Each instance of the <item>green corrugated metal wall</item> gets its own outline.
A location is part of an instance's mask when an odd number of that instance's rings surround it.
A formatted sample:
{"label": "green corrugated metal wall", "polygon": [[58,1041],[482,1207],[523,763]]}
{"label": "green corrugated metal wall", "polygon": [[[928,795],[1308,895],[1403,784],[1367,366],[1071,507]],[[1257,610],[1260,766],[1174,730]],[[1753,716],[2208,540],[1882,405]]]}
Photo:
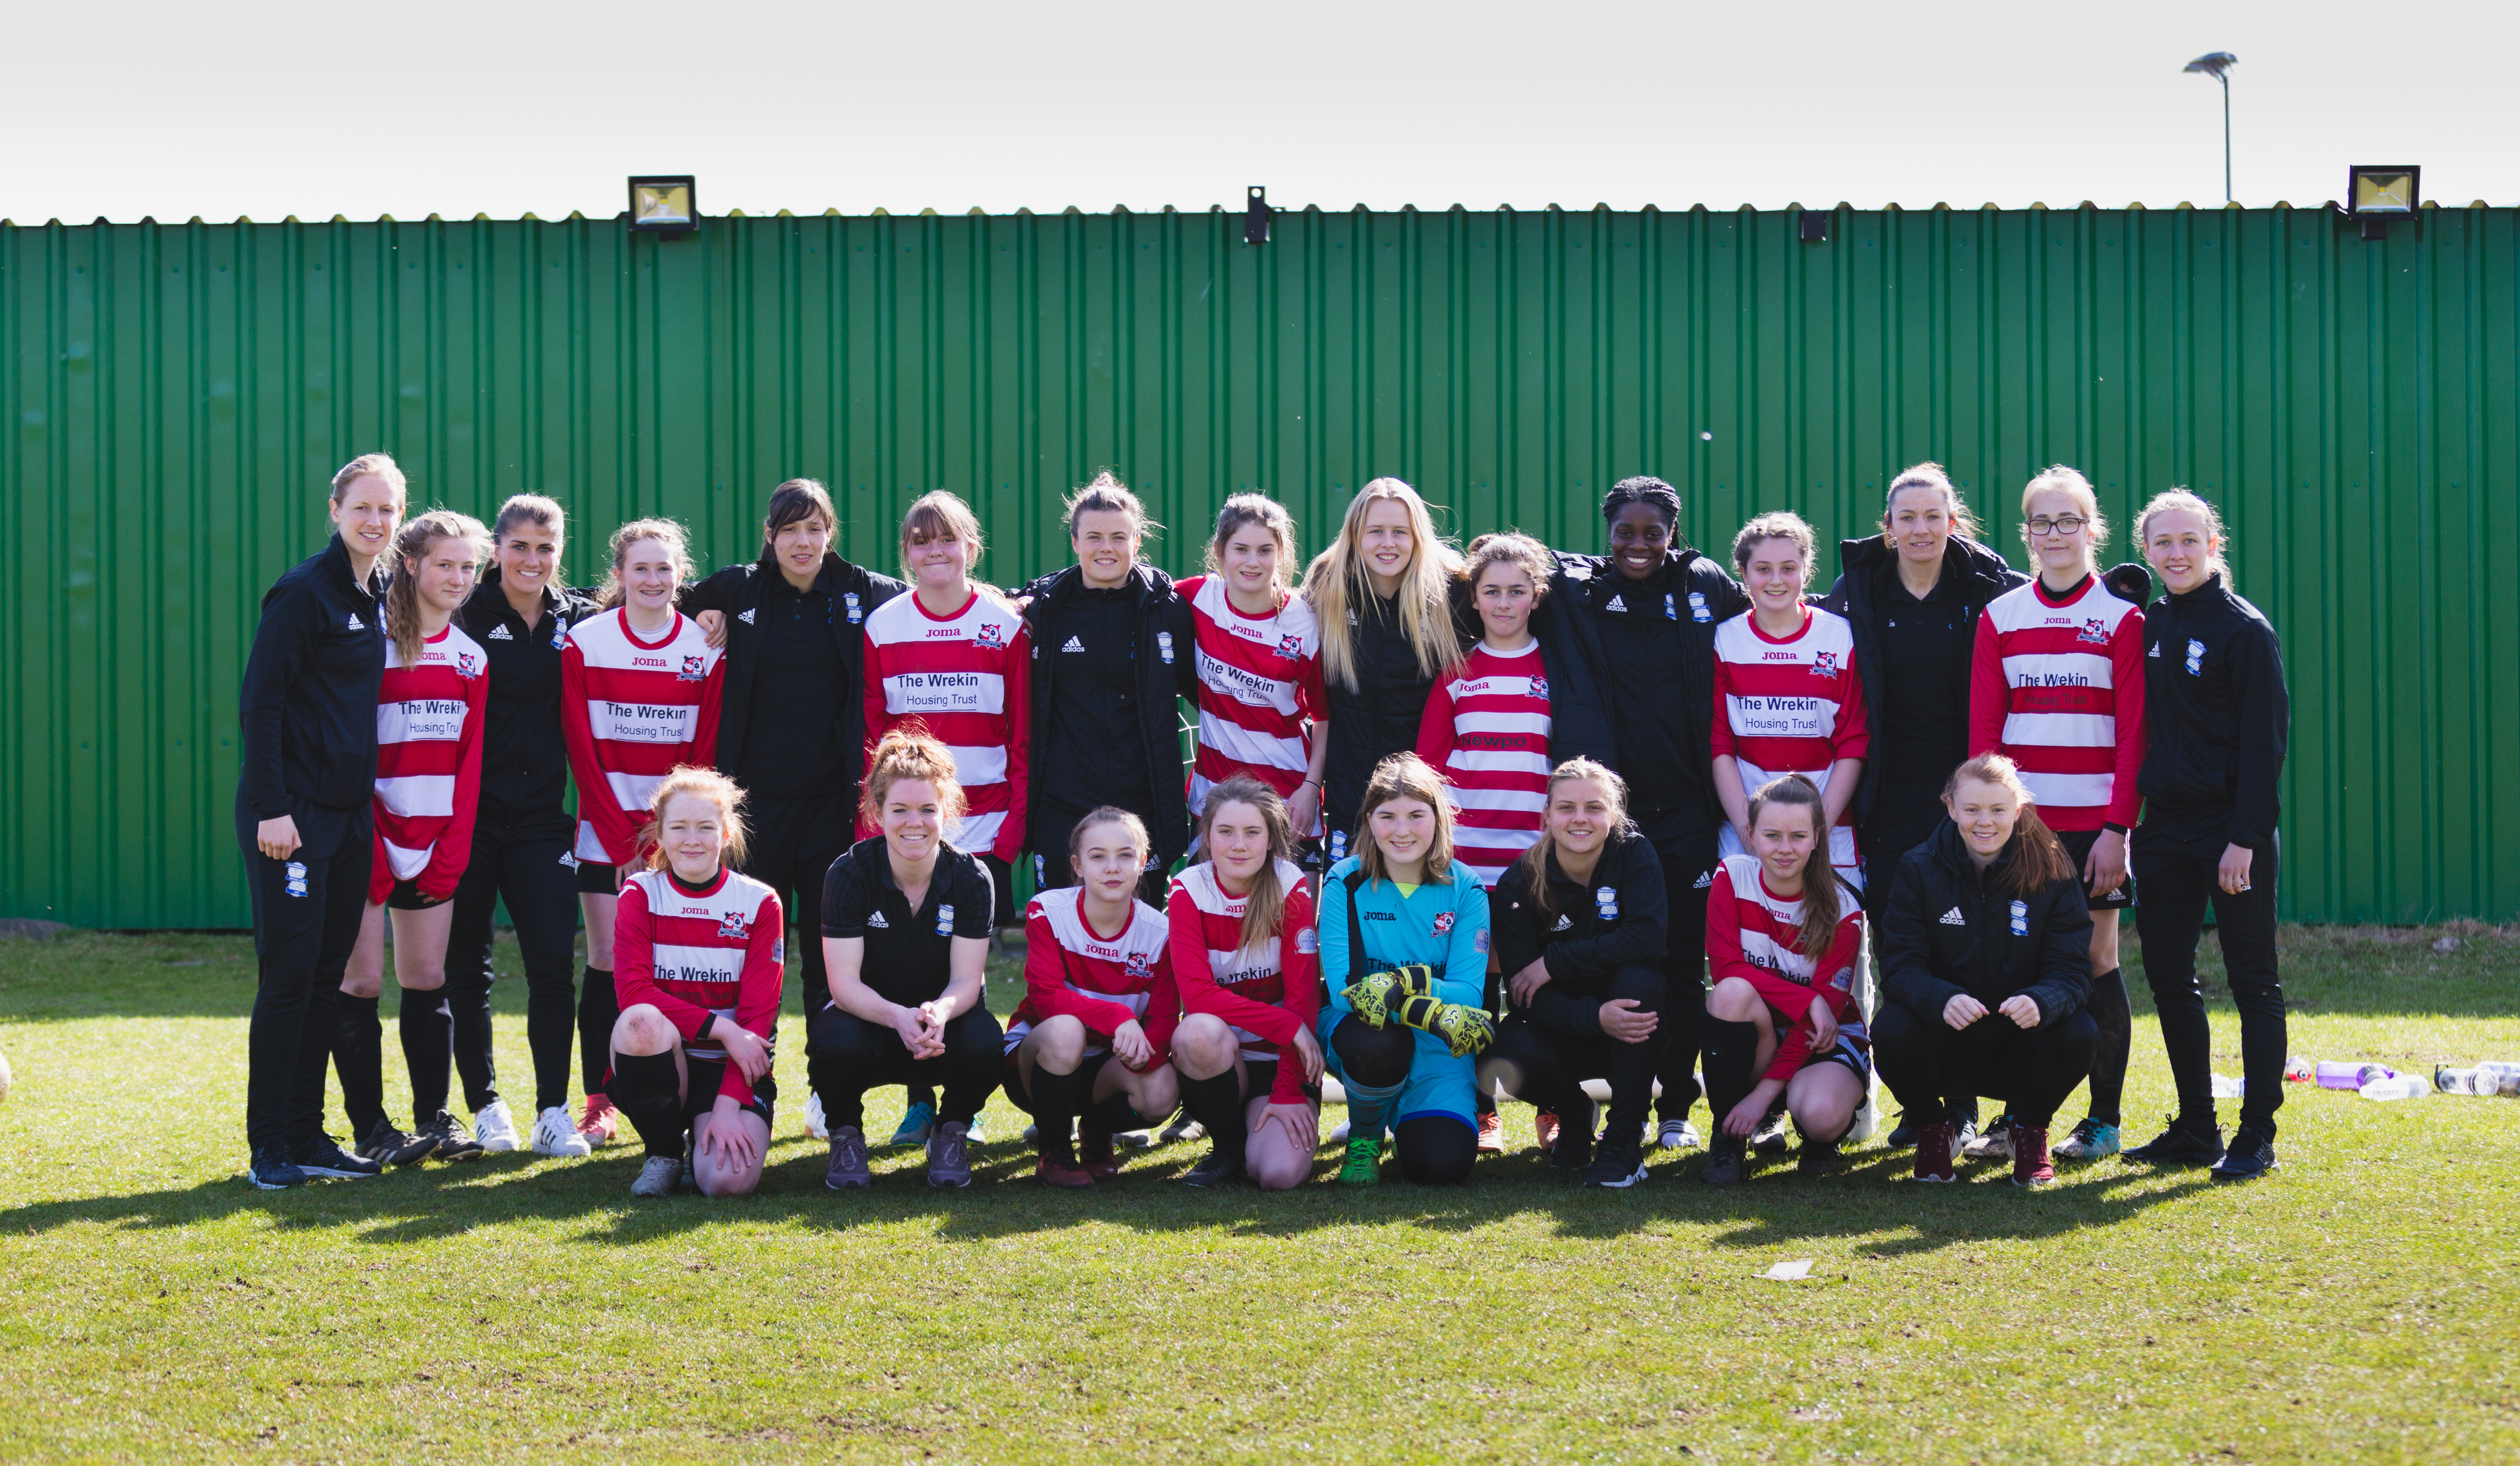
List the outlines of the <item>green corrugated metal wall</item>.
{"label": "green corrugated metal wall", "polygon": [[1799,243],[1794,212],[1286,212],[1267,247],[1243,246],[1238,214],[720,218],[683,241],[629,240],[617,220],[0,227],[0,544],[6,544],[0,912],[99,925],[241,925],[247,911],[232,824],[236,689],[261,588],[322,541],[326,477],[357,450],[388,449],[411,470],[417,500],[486,514],[505,494],[534,488],[569,506],[581,578],[615,523],[659,511],[689,520],[709,562],[749,555],[765,490],[800,472],[840,489],[848,555],[889,564],[891,521],[911,495],[943,485],[978,504],[1002,580],[1058,562],[1057,497],[1096,466],[1116,466],[1177,530],[1155,557],[1179,569],[1221,494],[1253,485],[1287,500],[1314,549],[1359,482],[1396,472],[1449,506],[1456,532],[1507,524],[1594,549],[1596,495],[1618,476],[1653,470],[1683,488],[1689,536],[1715,545],[1755,509],[1793,507],[1833,536],[1868,526],[1886,474],[1919,458],[1945,461],[2009,541],[2006,497],[2048,461],[2084,466],[2121,527],[2144,494],[2183,481],[2225,506],[2240,582],[2283,632],[2297,706],[2287,790],[2286,911],[2299,919],[2398,920],[2520,912],[2520,311],[2513,209],[2429,210],[2375,244],[2326,210],[1836,211],[1827,243]]}

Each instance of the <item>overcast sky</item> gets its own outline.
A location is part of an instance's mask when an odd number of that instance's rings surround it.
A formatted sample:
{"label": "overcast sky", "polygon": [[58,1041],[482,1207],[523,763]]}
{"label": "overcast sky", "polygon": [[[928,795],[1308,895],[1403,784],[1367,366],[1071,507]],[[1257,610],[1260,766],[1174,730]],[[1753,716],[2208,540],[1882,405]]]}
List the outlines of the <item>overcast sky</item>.
{"label": "overcast sky", "polygon": [[134,219],[616,214],[631,172],[695,172],[702,211],[1239,206],[1244,184],[1264,183],[1278,205],[1421,207],[1856,204],[2222,202],[2222,92],[2183,63],[2215,49],[2238,54],[2232,84],[2237,197],[2248,204],[2338,199],[2349,162],[2420,163],[2427,199],[2520,202],[2520,135],[2509,73],[2520,29],[2510,5],[2468,3],[1768,4],[995,3],[440,3],[401,5],[148,3],[30,6],[12,15],[0,111],[0,218]]}

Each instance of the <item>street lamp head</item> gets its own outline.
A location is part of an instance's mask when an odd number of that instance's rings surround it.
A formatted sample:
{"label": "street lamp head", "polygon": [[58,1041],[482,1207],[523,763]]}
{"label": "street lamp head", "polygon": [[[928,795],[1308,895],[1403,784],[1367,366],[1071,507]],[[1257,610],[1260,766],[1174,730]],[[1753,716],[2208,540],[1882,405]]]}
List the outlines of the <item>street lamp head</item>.
{"label": "street lamp head", "polygon": [[2217,51],[2200,57],[2190,62],[2182,68],[2184,73],[2200,73],[2207,74],[2228,85],[2228,69],[2236,65],[2236,58],[2232,53]]}

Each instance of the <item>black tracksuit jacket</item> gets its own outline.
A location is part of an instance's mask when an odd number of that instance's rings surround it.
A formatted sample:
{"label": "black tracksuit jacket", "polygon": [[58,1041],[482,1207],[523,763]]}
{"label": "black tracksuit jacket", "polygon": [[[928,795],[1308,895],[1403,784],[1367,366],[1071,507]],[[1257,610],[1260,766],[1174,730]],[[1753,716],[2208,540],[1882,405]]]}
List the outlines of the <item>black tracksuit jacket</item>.
{"label": "black tracksuit jacket", "polygon": [[[337,533],[324,550],[281,575],[264,597],[240,693],[241,803],[258,821],[305,812],[339,816],[365,809],[375,795],[378,707],[386,644],[382,602],[383,557],[366,585],[353,580],[347,549]],[[319,856],[330,854],[330,842],[301,827],[300,834]]]}
{"label": "black tracksuit jacket", "polygon": [[2079,878],[2069,875],[2026,896],[2016,896],[2003,878],[2010,865],[2010,850],[1981,873],[1973,865],[1956,824],[1945,822],[1926,843],[1903,857],[1892,879],[1888,900],[1875,909],[1876,947],[1885,997],[1936,1022],[1949,999],[1966,992],[1992,1011],[2012,996],[2026,994],[2038,1003],[2043,1028],[2051,1027],[2089,1004],[2092,980],[2089,948],[2092,923]]}
{"label": "black tracksuit jacket", "polygon": [[1612,729],[1612,755],[1603,760],[1629,783],[1631,812],[1641,821],[1677,815],[1712,829],[1724,822],[1711,769],[1714,636],[1722,622],[1749,607],[1748,596],[1716,561],[1685,546],[1671,551],[1664,566],[1642,582],[1628,580],[1605,557],[1560,553],[1548,602],[1596,677]]}
{"label": "black tracksuit jacket", "polygon": [[[1157,869],[1168,867],[1188,847],[1190,822],[1180,738],[1182,698],[1197,699],[1195,629],[1191,607],[1165,572],[1141,562],[1131,570],[1139,695],[1133,708],[1097,709],[1109,719],[1134,720],[1145,746],[1150,786],[1123,804],[1148,817]],[[1059,746],[1052,707],[1059,694],[1057,652],[1068,634],[1061,621],[1084,587],[1082,567],[1071,565],[1035,580],[1017,594],[1031,599],[1023,615],[1032,646],[1030,785],[1039,806],[1043,790],[1080,790],[1091,783],[1081,752]],[[1125,723],[1114,724],[1115,739],[1127,731]],[[1038,853],[1058,859],[1064,849]]]}
{"label": "black tracksuit jacket", "polygon": [[1534,1022],[1555,1033],[1578,1038],[1601,1038],[1598,1011],[1614,971],[1631,963],[1661,970],[1669,926],[1663,869],[1651,843],[1630,826],[1614,835],[1604,847],[1590,881],[1578,885],[1563,873],[1552,851],[1546,857],[1553,916],[1543,918],[1534,894],[1528,866],[1519,860],[1499,878],[1491,903],[1493,940],[1502,973],[1508,978],[1544,956],[1552,980],[1538,991],[1529,1008]]}
{"label": "black tracksuit jacket", "polygon": [[537,621],[530,625],[508,604],[499,570],[491,569],[457,613],[456,622],[483,648],[488,660],[488,684],[484,713],[477,824],[533,836],[568,835],[575,827],[565,805],[569,773],[562,715],[561,643],[569,627],[597,613],[594,600],[578,591],[547,586]]}
{"label": "black tracksuit jacket", "polygon": [[[766,585],[782,573],[765,555],[764,559],[727,566],[683,590],[678,601],[685,614],[716,609],[727,616],[726,667],[717,742],[723,772],[741,783],[747,782],[747,770],[727,766],[742,760],[765,633],[746,617],[760,607]],[[828,551],[813,587],[828,599],[831,630],[844,670],[835,745],[847,766],[841,771],[847,803],[854,805],[868,743],[863,695],[864,620],[874,609],[909,589],[903,581],[861,567]]]}
{"label": "black tracksuit jacket", "polygon": [[2216,840],[2254,850],[2267,848],[2274,838],[2280,804],[2278,783],[2289,732],[2289,704],[2277,637],[2263,613],[2232,592],[2219,573],[2192,592],[2166,596],[2145,606],[2147,750],[2138,786],[2146,801],[2145,824],[2159,823],[2181,839]]}
{"label": "black tracksuit jacket", "polygon": [[1324,772],[1324,816],[1329,827],[1353,833],[1372,770],[1384,756],[1414,749],[1436,678],[1421,673],[1415,649],[1398,615],[1397,599],[1373,596],[1370,586],[1351,582],[1349,589],[1349,639],[1356,683],[1351,688],[1324,672],[1327,722],[1332,733]]}

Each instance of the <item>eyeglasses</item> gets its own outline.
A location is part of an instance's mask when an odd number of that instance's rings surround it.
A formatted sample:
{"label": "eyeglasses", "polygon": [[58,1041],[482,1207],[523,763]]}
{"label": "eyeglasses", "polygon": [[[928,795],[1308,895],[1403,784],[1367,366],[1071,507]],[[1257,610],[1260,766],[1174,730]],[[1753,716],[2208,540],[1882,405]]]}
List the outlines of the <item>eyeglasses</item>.
{"label": "eyeglasses", "polygon": [[2082,516],[2066,515],[2052,518],[2037,517],[2029,520],[2027,526],[2033,535],[2044,536],[2053,533],[2070,537],[2080,532],[2089,521]]}

